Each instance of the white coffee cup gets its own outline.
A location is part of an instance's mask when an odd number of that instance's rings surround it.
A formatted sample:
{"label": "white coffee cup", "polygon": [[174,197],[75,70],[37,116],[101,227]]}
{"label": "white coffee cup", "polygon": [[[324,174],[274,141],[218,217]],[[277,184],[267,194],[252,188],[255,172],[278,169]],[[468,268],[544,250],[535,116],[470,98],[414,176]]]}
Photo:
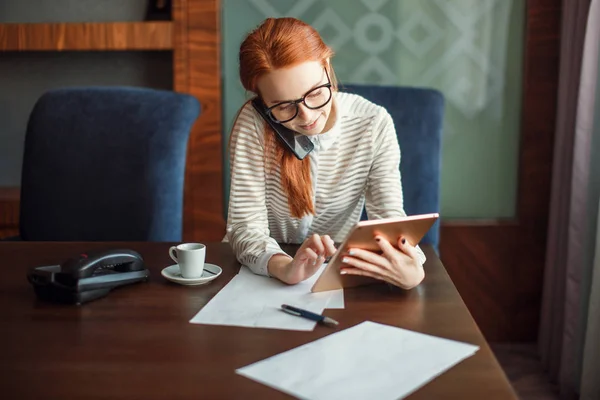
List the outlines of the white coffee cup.
{"label": "white coffee cup", "polygon": [[202,277],[205,261],[206,251],[206,247],[204,244],[196,243],[185,243],[177,246],[170,247],[169,252],[170,257],[179,265],[181,275],[185,278],[190,279]]}

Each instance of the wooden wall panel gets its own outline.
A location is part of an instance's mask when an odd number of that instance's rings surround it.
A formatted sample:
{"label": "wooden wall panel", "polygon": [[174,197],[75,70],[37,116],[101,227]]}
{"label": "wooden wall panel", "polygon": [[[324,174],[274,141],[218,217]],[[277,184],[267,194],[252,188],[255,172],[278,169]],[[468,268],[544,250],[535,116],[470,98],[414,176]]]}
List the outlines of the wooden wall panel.
{"label": "wooden wall panel", "polygon": [[220,0],[176,0],[173,5],[174,33],[174,87],[176,91],[189,93],[198,98],[202,106],[201,115],[193,128],[188,146],[186,173],[184,215],[184,239],[188,241],[221,240],[225,233],[225,225],[223,209],[223,171],[221,109],[220,36]]}
{"label": "wooden wall panel", "polygon": [[523,99],[518,184],[517,215],[515,221],[469,222],[446,222],[441,225],[440,257],[485,336],[492,341],[535,341],[538,333],[549,208],[558,83],[561,0],[528,0],[524,50]]}
{"label": "wooden wall panel", "polygon": [[4,187],[0,189],[0,239],[12,236],[18,236],[19,208],[20,188],[16,187]]}
{"label": "wooden wall panel", "polygon": [[495,341],[506,339],[513,316],[512,301],[514,294],[514,276],[513,267],[518,256],[516,250],[517,246],[514,237],[519,235],[517,222],[484,222],[478,225],[471,222],[459,223],[441,223],[440,256],[449,274],[470,311],[485,336]]}
{"label": "wooden wall panel", "polygon": [[527,52],[524,77],[527,83],[523,95],[522,121],[518,209],[521,232],[518,250],[519,258],[515,268],[515,282],[517,293],[513,306],[514,317],[511,329],[515,338],[537,340],[540,315],[543,281],[551,191],[552,167],[557,110],[560,50],[561,0],[529,0],[529,21],[526,45]]}
{"label": "wooden wall panel", "polygon": [[172,24],[169,20],[159,22],[139,22],[135,23],[127,22],[99,23],[50,23],[28,24],[0,24],[0,51],[68,51],[79,50],[93,51],[120,50],[169,50],[173,48]]}

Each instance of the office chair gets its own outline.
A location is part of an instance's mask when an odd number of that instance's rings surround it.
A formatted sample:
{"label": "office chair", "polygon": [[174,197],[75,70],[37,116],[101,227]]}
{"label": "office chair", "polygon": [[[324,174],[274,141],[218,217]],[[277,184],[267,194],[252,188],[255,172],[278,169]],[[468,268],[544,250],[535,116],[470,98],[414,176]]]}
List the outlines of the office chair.
{"label": "office chair", "polygon": [[[385,108],[393,119],[401,151],[401,163],[400,167],[405,211],[409,215],[439,212],[440,208],[439,196],[440,186],[441,139],[444,109],[444,97],[438,90],[420,88],[348,84],[341,86],[340,90],[344,92],[355,93]],[[431,244],[437,252],[439,248],[439,227],[440,223],[439,219],[422,240],[420,244]],[[365,210],[361,219],[367,219]]]}
{"label": "office chair", "polygon": [[182,236],[183,195],[187,142],[191,128],[200,113],[200,104],[194,97],[169,91],[127,87],[85,87],[53,90],[44,94],[36,103],[28,121],[22,172],[20,211],[20,239],[31,241],[180,241]]}

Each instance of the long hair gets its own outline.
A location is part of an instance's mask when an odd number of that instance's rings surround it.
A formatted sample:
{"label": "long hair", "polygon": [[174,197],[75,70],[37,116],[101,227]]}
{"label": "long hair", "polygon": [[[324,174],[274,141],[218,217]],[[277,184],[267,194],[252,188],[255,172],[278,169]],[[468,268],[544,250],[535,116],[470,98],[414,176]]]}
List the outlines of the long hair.
{"label": "long hair", "polygon": [[[257,28],[248,34],[240,46],[239,61],[239,70],[241,82],[244,88],[260,96],[257,86],[257,82],[264,74],[277,69],[289,67],[308,61],[317,61],[322,63],[323,67],[328,69],[333,89],[337,89],[335,76],[327,60],[333,56],[333,50],[325,44],[317,31],[309,25],[297,19],[296,18],[268,18]],[[275,162],[281,166],[281,184],[287,196],[290,212],[293,217],[300,218],[305,215],[315,213],[312,197],[312,185],[310,173],[310,161],[308,157],[300,161],[277,140],[273,131],[265,121],[266,142],[265,151],[265,162],[268,166],[271,153],[275,155],[275,159],[270,162]]]}

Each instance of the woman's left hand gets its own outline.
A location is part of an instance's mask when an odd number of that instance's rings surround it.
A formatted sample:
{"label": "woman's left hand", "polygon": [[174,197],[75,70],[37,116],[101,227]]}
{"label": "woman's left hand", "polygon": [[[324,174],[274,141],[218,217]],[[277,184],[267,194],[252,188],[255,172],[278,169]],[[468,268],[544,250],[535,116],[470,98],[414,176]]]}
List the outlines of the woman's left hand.
{"label": "woman's left hand", "polygon": [[343,257],[342,261],[341,274],[356,275],[366,276],[385,281],[393,285],[406,289],[410,289],[418,285],[424,278],[424,270],[421,263],[416,249],[403,238],[399,238],[397,249],[391,243],[381,236],[376,236],[375,239],[383,253],[380,255],[374,252],[367,250],[353,248],[349,249],[348,254]]}

